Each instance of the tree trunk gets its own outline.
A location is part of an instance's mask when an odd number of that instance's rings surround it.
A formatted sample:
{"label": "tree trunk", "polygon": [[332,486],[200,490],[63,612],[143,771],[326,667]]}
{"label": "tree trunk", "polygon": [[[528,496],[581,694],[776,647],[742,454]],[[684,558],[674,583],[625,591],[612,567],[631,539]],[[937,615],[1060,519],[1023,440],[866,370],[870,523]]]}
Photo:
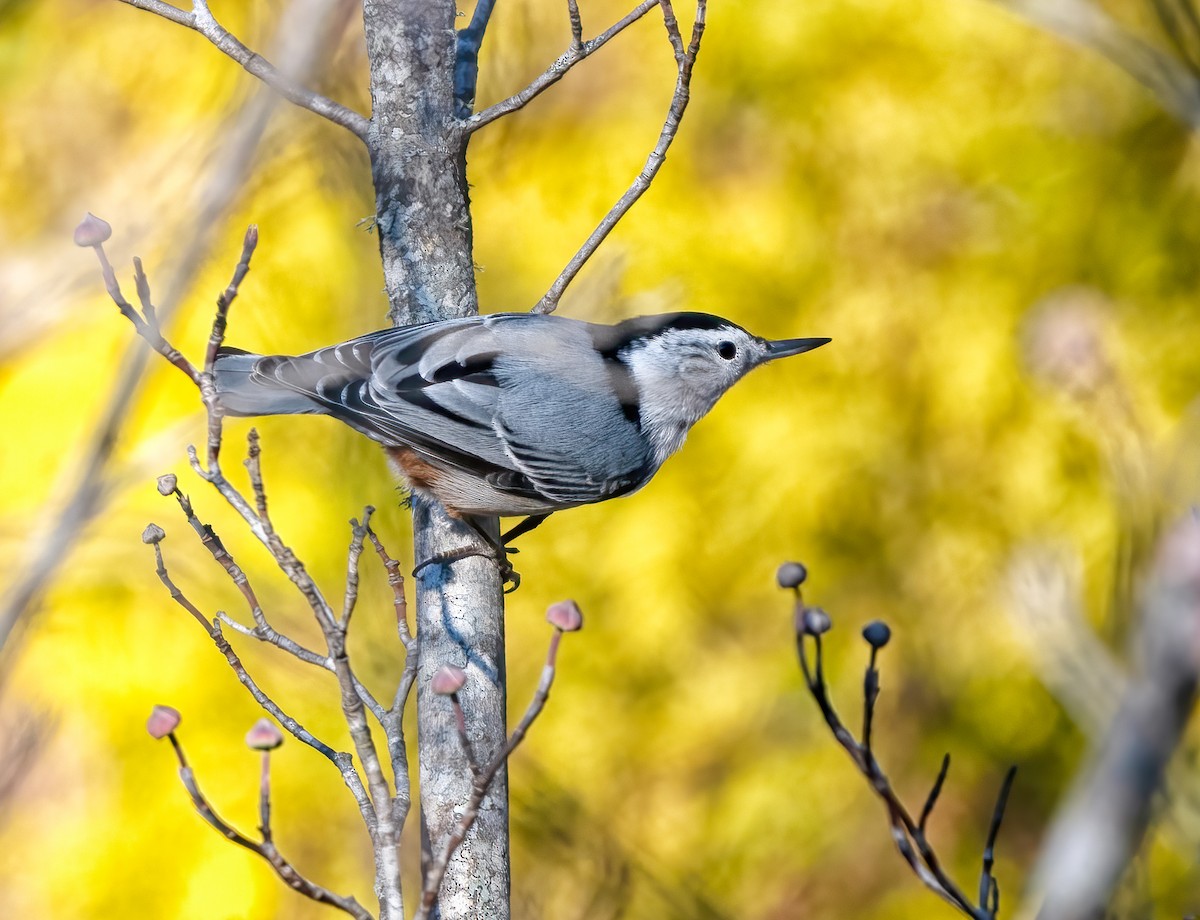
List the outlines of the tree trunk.
{"label": "tree trunk", "polygon": [[[377,227],[392,322],[398,325],[469,315],[478,311],[471,247],[471,226],[465,174],[465,136],[457,129],[454,111],[455,7],[453,0],[368,0],[364,4],[365,31],[371,71],[372,114],[368,141],[377,200]],[[416,612],[419,658],[417,691],[422,839],[436,854],[470,798],[471,775],[459,741],[449,701],[428,691],[429,678],[441,664],[456,664],[468,672],[468,683],[460,695],[476,759],[486,763],[505,743],[505,672],[502,586],[495,562],[475,555],[446,566],[427,565],[417,579]],[[436,914],[444,920],[463,918],[508,918],[509,870],[506,770],[496,777],[476,823],[449,864]],[[440,507],[418,500],[413,511],[415,561],[420,563],[478,543],[478,537],[447,517]]]}

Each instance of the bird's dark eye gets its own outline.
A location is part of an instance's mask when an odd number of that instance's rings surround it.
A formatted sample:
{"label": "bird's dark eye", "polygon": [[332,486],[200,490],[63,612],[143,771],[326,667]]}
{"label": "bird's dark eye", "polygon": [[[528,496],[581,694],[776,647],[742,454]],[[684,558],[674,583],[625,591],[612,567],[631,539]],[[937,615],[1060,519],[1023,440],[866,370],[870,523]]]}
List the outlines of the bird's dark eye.
{"label": "bird's dark eye", "polygon": [[736,347],[732,342],[724,341],[717,345],[717,351],[720,357],[726,360],[731,360],[735,358],[737,353]]}

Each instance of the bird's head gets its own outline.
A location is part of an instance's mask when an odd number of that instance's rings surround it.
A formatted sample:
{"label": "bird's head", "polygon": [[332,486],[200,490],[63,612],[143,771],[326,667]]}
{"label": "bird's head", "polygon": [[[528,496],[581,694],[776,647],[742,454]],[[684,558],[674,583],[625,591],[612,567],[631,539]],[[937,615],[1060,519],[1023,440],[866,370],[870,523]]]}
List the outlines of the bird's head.
{"label": "bird's head", "polygon": [[653,440],[660,441],[657,451],[661,460],[680,445],[689,428],[707,413],[730,387],[752,369],[773,360],[809,351],[831,341],[827,338],[806,338],[772,341],[755,336],[729,320],[703,313],[679,313],[628,320],[616,327],[621,344],[615,355],[629,368],[639,391],[641,420]]}
{"label": "bird's head", "polygon": [[775,359],[803,353],[829,342],[829,338],[806,338],[772,341],[755,336],[736,324],[722,318],[703,313],[679,313],[628,321],[620,325],[633,333],[619,355],[629,367],[643,392],[643,398],[669,399],[686,404],[696,410],[695,420],[711,409],[721,395],[750,370]]}

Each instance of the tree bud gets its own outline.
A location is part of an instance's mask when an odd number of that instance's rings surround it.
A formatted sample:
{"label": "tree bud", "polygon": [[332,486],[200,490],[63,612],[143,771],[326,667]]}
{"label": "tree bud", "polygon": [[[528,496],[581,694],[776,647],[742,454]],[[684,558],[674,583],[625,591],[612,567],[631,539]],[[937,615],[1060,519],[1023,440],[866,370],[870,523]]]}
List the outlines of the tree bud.
{"label": "tree bud", "polygon": [[100,245],[107,241],[111,236],[112,230],[110,225],[105,221],[93,215],[89,212],[75,229],[73,238],[76,245],[83,247],[92,247]]}
{"label": "tree bud", "polygon": [[887,624],[880,620],[874,620],[869,623],[863,628],[862,633],[864,638],[873,649],[881,649],[888,644],[891,636],[891,631]]}
{"label": "tree bud", "polygon": [[451,695],[457,693],[465,685],[467,677],[463,669],[453,665],[443,665],[435,673],[431,679],[431,688],[434,693],[441,695]]}
{"label": "tree bud", "polygon": [[807,580],[807,568],[800,562],[784,562],[777,570],[777,582],[781,588],[797,588]]}
{"label": "tree bud", "polygon": [[832,621],[829,615],[820,607],[809,607],[804,610],[800,619],[803,632],[810,635],[819,636],[830,630],[832,626]]}
{"label": "tree bud", "polygon": [[279,728],[269,719],[263,717],[258,720],[248,732],[245,737],[245,741],[248,747],[255,750],[264,751],[272,750],[282,745],[284,737]]}
{"label": "tree bud", "polygon": [[546,615],[547,622],[564,632],[577,631],[582,628],[583,622],[582,612],[574,600],[565,600],[548,607]]}
{"label": "tree bud", "polygon": [[170,734],[177,728],[181,721],[181,713],[172,707],[163,705],[155,705],[147,721],[146,726],[148,732],[154,739],[160,739]]}

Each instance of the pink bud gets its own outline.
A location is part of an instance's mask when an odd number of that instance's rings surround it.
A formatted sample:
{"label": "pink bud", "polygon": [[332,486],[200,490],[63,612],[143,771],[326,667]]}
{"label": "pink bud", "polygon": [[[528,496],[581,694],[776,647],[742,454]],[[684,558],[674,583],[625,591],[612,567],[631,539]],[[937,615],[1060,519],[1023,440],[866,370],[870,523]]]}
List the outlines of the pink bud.
{"label": "pink bud", "polygon": [[74,231],[74,243],[81,247],[93,247],[102,244],[111,237],[112,230],[110,225],[105,221],[93,215],[89,211]]}
{"label": "pink bud", "polygon": [[431,679],[430,686],[434,693],[441,695],[451,695],[457,693],[466,683],[466,674],[461,668],[451,665],[443,665],[435,673]]}
{"label": "pink bud", "polygon": [[282,745],[284,737],[279,728],[269,719],[263,717],[258,720],[245,736],[245,743],[252,749],[262,751],[272,750]]}
{"label": "pink bud", "polygon": [[548,608],[546,615],[547,621],[561,631],[566,632],[577,631],[581,629],[583,624],[583,617],[580,609],[575,601],[568,599],[552,605]]}
{"label": "pink bud", "polygon": [[173,707],[162,705],[155,705],[146,724],[148,733],[155,739],[160,739],[170,734],[177,728],[181,721],[181,714]]}
{"label": "pink bud", "polygon": [[257,246],[259,238],[259,231],[257,225],[250,225],[247,230],[244,239],[244,245],[252,249]]}

